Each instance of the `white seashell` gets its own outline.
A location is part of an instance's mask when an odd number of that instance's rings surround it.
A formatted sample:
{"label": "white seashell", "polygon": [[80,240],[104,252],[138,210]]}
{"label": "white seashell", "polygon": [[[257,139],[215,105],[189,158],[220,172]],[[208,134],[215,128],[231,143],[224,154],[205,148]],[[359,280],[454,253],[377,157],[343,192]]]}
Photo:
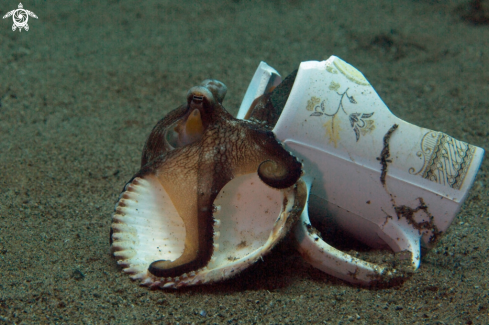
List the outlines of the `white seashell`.
{"label": "white seashell", "polygon": [[176,287],[218,281],[235,275],[266,254],[287,232],[297,215],[292,212],[297,204],[297,189],[293,187],[282,190],[273,189],[262,182],[256,173],[238,176],[230,182],[220,191],[214,204],[218,204],[221,208],[219,214],[221,220],[213,225],[220,228],[214,235],[214,252],[209,263],[204,268],[185,273],[180,276],[167,278],[154,276],[148,270],[151,263],[157,260],[175,260],[183,253],[185,241],[185,226],[167,192],[155,176],[150,175],[138,179],[138,185],[128,186],[123,194],[124,204],[120,204],[113,217],[112,249],[120,264],[125,265],[124,272],[132,274],[131,279],[140,280],[142,285],[153,286],[157,283],[162,288]]}

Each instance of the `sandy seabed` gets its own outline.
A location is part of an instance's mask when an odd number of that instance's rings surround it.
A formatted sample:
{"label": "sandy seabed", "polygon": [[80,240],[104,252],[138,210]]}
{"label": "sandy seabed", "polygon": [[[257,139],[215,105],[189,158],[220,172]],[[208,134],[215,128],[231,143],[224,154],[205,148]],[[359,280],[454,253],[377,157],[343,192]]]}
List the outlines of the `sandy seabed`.
{"label": "sandy seabed", "polygon": [[[263,260],[236,277],[222,283],[175,290],[149,290],[128,279],[109,254],[109,229],[114,205],[125,182],[137,171],[143,143],[157,120],[184,101],[187,90],[208,77],[223,81],[229,88],[225,105],[234,115],[259,61],[266,61],[285,76],[305,60],[323,60],[335,54],[361,70],[396,116],[417,125],[442,132],[487,150],[489,146],[489,26],[485,11],[473,12],[468,0],[366,1],[359,0],[269,1],[31,1],[22,3],[40,18],[29,18],[30,31],[12,32],[12,18],[0,22],[0,324],[190,324],[238,323],[277,324],[489,324],[489,281],[488,238],[489,221],[488,158],[484,161],[469,196],[451,227],[435,248],[423,258],[421,268],[402,285],[380,289],[354,286],[318,271],[304,262],[286,241]],[[17,7],[18,2],[4,0],[0,5],[0,16]],[[482,1],[482,10],[489,7],[489,1]]]}

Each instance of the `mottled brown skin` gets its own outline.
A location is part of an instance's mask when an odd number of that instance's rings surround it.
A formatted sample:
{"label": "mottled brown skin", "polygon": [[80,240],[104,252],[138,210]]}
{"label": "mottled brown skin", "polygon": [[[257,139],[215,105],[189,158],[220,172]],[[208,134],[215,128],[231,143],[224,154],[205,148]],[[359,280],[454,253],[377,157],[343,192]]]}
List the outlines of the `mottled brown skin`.
{"label": "mottled brown skin", "polygon": [[[175,125],[175,123],[184,118],[191,113],[190,104],[191,104],[189,94],[187,99],[188,103],[180,106],[169,113],[159,121],[153,129],[146,142],[143,150],[141,162],[141,169],[149,162],[168,151],[173,149],[164,138],[165,138],[167,131]],[[221,105],[226,93],[226,88],[222,83],[212,80],[206,80],[202,83],[212,94],[213,98],[217,99],[218,103]],[[209,123],[209,117],[206,113],[206,119],[203,124]]]}
{"label": "mottled brown skin", "polygon": [[[149,174],[156,174],[170,195],[179,212],[191,207],[195,216],[189,216],[190,220],[194,217],[198,224],[198,247],[190,260],[184,263],[178,260],[172,261],[155,261],[150,265],[149,272],[158,277],[175,277],[201,268],[207,265],[213,253],[213,203],[221,189],[231,180],[240,175],[257,172],[263,182],[272,187],[279,189],[290,187],[296,183],[302,174],[302,164],[281,145],[272,132],[261,123],[235,119],[224,108],[221,103],[225,93],[218,82],[206,81],[205,86],[191,88],[187,97],[187,104],[180,106],[158,122],[147,140],[142,157],[142,169],[133,177],[143,177]],[[195,109],[199,109],[204,129],[201,139],[183,146],[174,148],[166,143],[165,137],[169,129]]]}

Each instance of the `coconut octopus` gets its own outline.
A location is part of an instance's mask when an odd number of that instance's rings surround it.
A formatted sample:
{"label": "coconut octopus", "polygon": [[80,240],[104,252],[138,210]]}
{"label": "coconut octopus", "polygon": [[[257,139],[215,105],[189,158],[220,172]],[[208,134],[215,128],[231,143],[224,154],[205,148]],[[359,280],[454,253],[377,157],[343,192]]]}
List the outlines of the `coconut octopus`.
{"label": "coconut octopus", "polygon": [[271,131],[278,118],[285,103],[277,102],[273,103],[274,95],[290,90],[291,85],[286,79],[273,92],[269,92],[255,100],[245,120],[235,119],[222,105],[227,89],[224,84],[216,80],[206,80],[188,91],[186,103],[175,109],[157,123],[146,142],[143,151],[140,169],[126,185],[116,205],[110,235],[112,252],[125,272],[143,285],[165,288],[185,286],[218,281],[235,275],[259,259],[273,248],[286,234],[299,217],[306,202],[307,190],[301,178],[303,165],[293,154],[286,150]]}

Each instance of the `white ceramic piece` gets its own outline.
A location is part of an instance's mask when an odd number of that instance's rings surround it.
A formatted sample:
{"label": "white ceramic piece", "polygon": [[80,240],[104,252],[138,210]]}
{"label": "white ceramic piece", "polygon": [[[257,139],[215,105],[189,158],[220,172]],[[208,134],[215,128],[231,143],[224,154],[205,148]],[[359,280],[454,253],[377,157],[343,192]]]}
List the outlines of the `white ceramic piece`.
{"label": "white ceramic piece", "polygon": [[[373,281],[387,282],[393,279],[397,276],[397,271],[386,267],[370,263],[345,253],[335,248],[322,240],[320,235],[311,224],[308,212],[309,207],[307,202],[299,221],[294,230],[294,234],[298,244],[298,250],[306,261],[315,267],[329,274],[352,283],[361,284],[371,283]],[[311,187],[313,179],[306,176],[304,179],[308,189],[308,194],[310,194]]]}
{"label": "white ceramic piece", "polygon": [[[443,133],[419,127],[404,121],[393,115],[360,71],[337,57],[332,56],[327,60],[302,62],[283,111],[273,131],[281,142],[303,161],[306,181],[312,187],[309,197],[309,206],[320,212],[320,218],[329,218],[361,241],[373,247],[383,247],[387,244],[394,252],[407,251],[411,252],[411,268],[416,269],[420,262],[420,246],[430,249],[453,221],[467,195],[482,161],[484,150],[480,148],[455,139]],[[310,223],[306,208],[295,231],[299,242],[299,249],[312,264],[326,272],[352,282],[368,284],[379,275],[393,275],[394,270],[388,270],[381,266],[363,262],[333,248],[308,230]],[[249,107],[242,107],[241,111],[247,111]],[[239,111],[238,116],[247,115]]]}
{"label": "white ceramic piece", "polygon": [[280,84],[282,80],[280,76],[277,71],[262,61],[259,65],[246,92],[237,115],[237,119],[245,119],[247,113],[254,100],[263,94],[268,92]]}

